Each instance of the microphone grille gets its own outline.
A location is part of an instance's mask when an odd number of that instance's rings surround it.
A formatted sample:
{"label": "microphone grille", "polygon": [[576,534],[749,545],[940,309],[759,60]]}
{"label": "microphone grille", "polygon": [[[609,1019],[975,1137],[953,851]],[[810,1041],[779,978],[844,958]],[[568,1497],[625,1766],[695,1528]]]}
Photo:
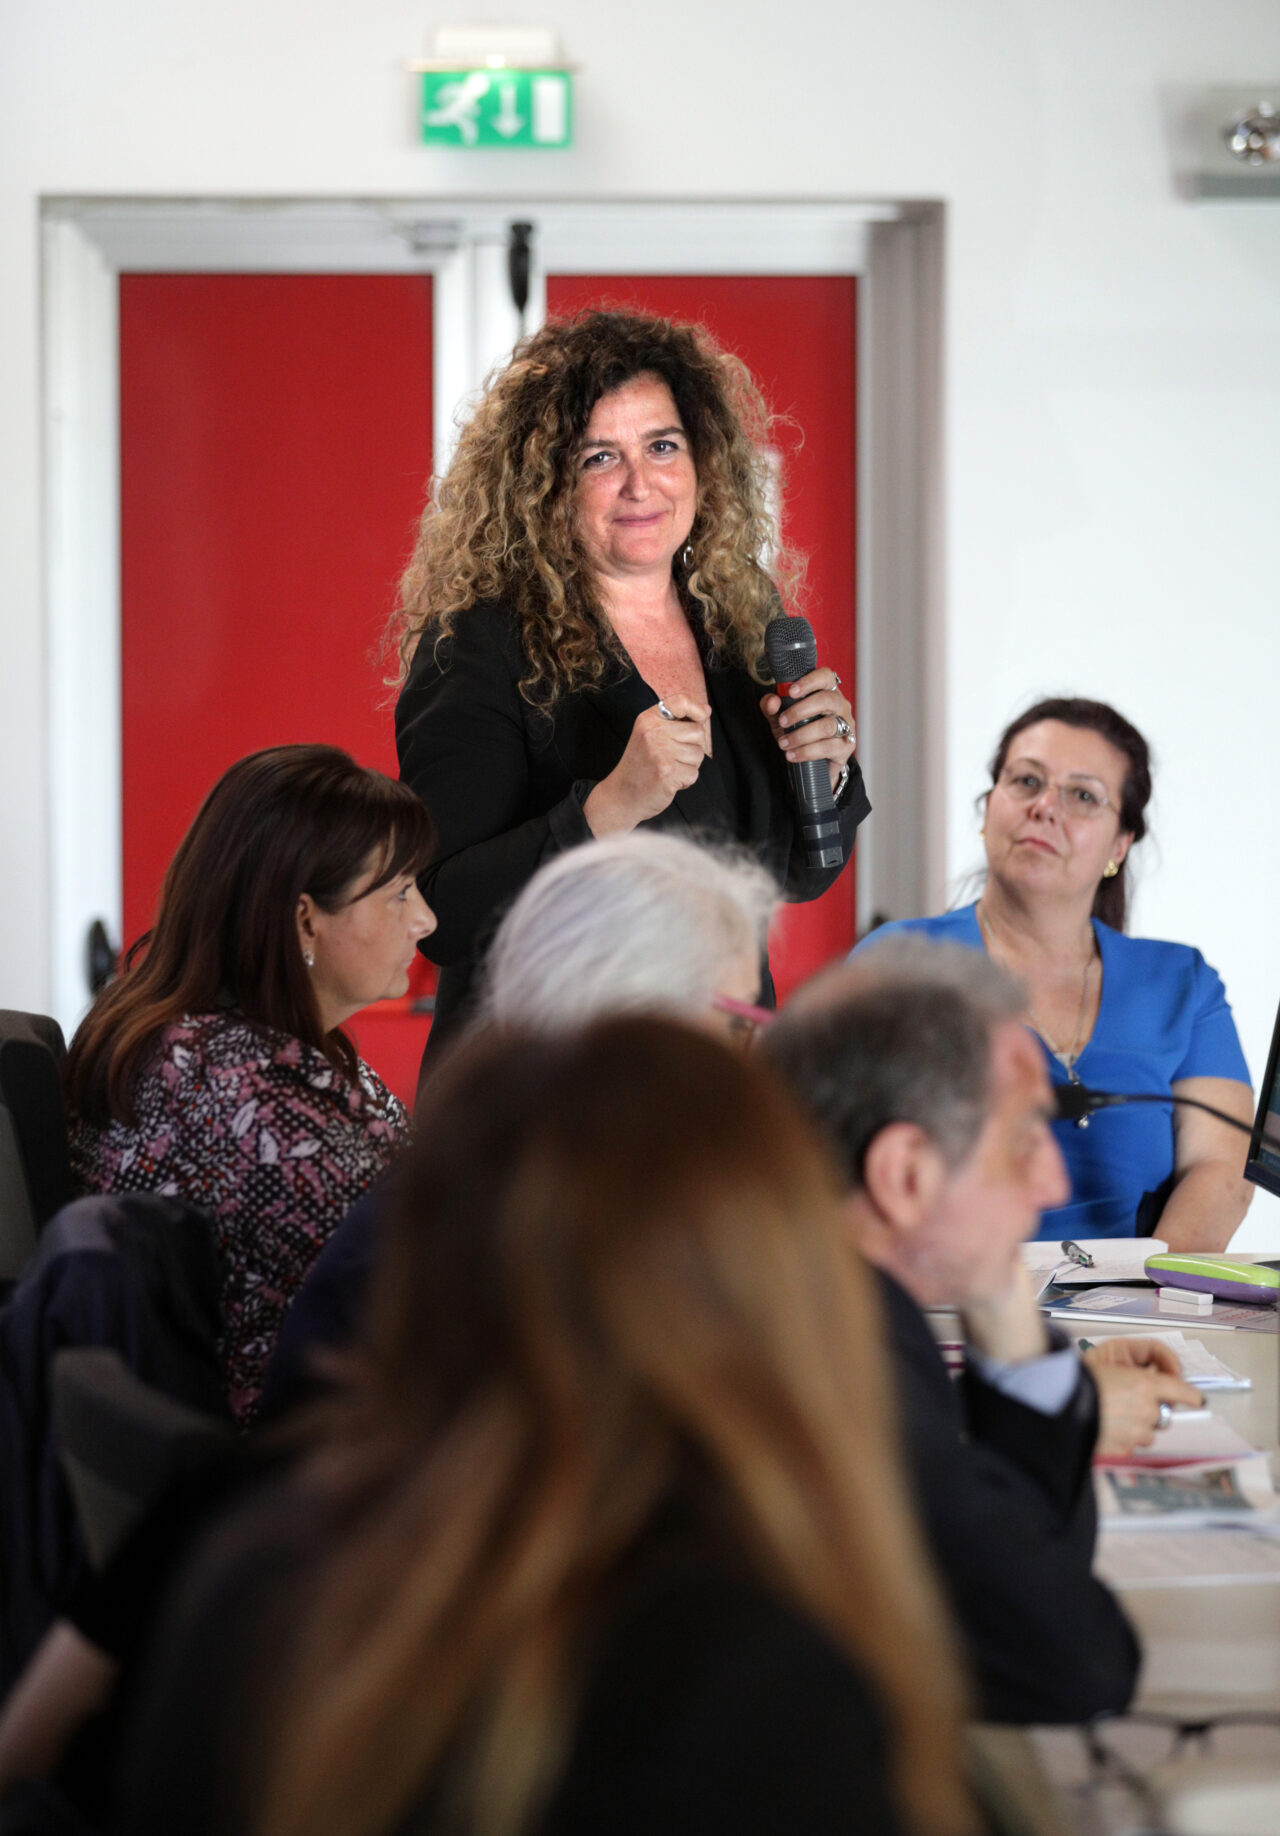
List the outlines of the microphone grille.
{"label": "microphone grille", "polygon": [[765,647],[770,668],[776,682],[794,682],[817,667],[817,648],[813,630],[808,620],[799,616],[778,616],[767,624],[765,634]]}

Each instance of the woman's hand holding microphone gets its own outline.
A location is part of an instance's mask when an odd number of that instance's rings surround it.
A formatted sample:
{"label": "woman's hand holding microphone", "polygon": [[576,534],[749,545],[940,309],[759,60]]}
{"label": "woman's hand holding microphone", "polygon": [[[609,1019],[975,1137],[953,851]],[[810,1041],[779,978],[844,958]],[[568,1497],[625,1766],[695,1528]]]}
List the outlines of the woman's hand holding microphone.
{"label": "woman's hand holding microphone", "polygon": [[856,748],[856,732],[851,705],[840,691],[840,678],[833,670],[823,667],[810,672],[789,685],[785,697],[772,690],[761,699],[760,708],[789,764],[821,759],[828,761],[832,790]]}

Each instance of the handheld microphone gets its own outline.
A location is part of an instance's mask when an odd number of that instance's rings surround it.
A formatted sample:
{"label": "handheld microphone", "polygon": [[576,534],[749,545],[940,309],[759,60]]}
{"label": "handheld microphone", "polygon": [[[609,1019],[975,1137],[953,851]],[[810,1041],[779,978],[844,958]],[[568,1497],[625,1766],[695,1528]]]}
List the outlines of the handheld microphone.
{"label": "handheld microphone", "polygon": [[[788,764],[788,774],[805,850],[806,865],[811,868],[826,869],[843,865],[844,853],[827,762],[821,759]],[[781,696],[790,685],[817,667],[816,641],[810,623],[802,617],[780,616],[770,621],[765,630],[766,656]]]}

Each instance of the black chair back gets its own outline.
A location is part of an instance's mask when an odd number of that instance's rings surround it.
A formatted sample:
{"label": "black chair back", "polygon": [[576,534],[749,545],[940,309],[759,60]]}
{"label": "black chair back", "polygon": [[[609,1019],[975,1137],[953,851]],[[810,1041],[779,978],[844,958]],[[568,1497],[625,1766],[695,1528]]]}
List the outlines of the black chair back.
{"label": "black chair back", "polygon": [[147,1193],[86,1196],[66,1207],[46,1227],[14,1293],[0,1312],[0,1695],[10,1685],[88,1566],[88,1554],[59,1454],[53,1387],[54,1355],[67,1347],[104,1347],[117,1353],[136,1376],[189,1410],[230,1422],[218,1350],[221,1327],[221,1275],[215,1229],[210,1218],[180,1200]]}
{"label": "black chair back", "polygon": [[234,1432],[228,1422],[191,1409],[135,1376],[117,1350],[98,1346],[64,1348],[53,1360],[53,1417],[61,1459],[92,1568],[101,1570],[129,1533],[175,1482],[207,1466],[235,1443]]}
{"label": "black chair back", "polygon": [[66,1047],[58,1023],[48,1016],[0,1009],[0,1281],[15,1279],[25,1264],[40,1229],[73,1196],[61,1072]]}

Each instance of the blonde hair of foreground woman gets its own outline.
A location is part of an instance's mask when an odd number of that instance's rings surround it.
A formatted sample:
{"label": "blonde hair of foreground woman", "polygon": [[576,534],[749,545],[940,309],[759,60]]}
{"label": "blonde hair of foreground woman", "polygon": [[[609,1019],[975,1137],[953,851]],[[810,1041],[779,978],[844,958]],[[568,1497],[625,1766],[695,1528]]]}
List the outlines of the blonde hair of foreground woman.
{"label": "blonde hair of foreground woman", "polygon": [[371,1836],[396,1827],[447,1770],[460,1829],[504,1836],[532,1827],[567,1759],[589,1625],[607,1589],[666,1501],[686,1495],[690,1467],[751,1573],[821,1625],[866,1676],[886,1715],[894,1794],[913,1830],[938,1833],[971,1829],[960,1763],[961,1692],[941,1607],[906,1498],[873,1290],[845,1240],[832,1169],[815,1137],[771,1076],[705,1036],[658,1019],[616,1018],[559,1041],[518,1034],[467,1041],[429,1085],[399,1186],[349,1389],[327,1407],[301,1481],[307,1497],[334,1504],[345,1532],[320,1565],[265,1747],[271,1757],[261,1836]]}

